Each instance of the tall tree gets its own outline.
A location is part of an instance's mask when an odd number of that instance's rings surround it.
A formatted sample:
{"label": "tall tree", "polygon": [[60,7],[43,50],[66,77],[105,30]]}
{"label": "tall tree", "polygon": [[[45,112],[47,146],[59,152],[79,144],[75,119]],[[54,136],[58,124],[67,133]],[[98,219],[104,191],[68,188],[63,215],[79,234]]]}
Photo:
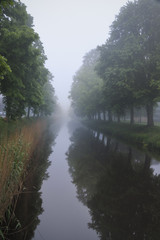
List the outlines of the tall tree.
{"label": "tall tree", "polygon": [[[148,126],[153,126],[153,107],[160,95],[160,69],[159,67],[160,57],[158,53],[160,48],[159,37],[160,39],[160,30],[159,26],[160,18],[160,5],[153,0],[138,0],[133,2],[129,2],[121,9],[120,13],[116,18],[111,27],[111,31],[109,39],[102,49],[101,52],[99,72],[108,87],[109,84],[114,85],[118,91],[116,95],[120,97],[122,92],[126,95],[124,95],[125,102],[131,106],[136,105],[146,105],[148,117]],[[110,54],[108,54],[108,48],[113,48],[110,59]],[[115,99],[114,95],[113,91],[113,99]]]}
{"label": "tall tree", "polygon": [[50,73],[48,76],[48,80],[44,85],[43,88],[43,103],[40,107],[40,111],[41,115],[46,115],[44,116],[51,115],[53,113],[55,104],[56,104],[56,98],[54,94],[54,89],[52,84],[49,80],[50,79],[54,78],[53,77]]}
{"label": "tall tree", "polygon": [[48,77],[49,71],[45,67],[45,62],[46,58],[42,44],[37,33],[33,29],[33,18],[27,13],[25,4],[19,2],[13,1],[13,5],[2,9],[4,10],[0,14],[0,32],[1,36],[0,43],[0,54],[4,56],[7,60],[7,62],[11,68],[12,72],[6,75],[5,78],[1,78],[1,83],[0,88],[1,92],[4,96],[4,100],[6,112],[7,117],[13,119],[17,117],[21,117],[26,112],[26,108],[28,108],[28,116],[30,108],[37,114],[41,105],[44,104],[44,98],[43,94],[44,90],[44,86],[48,81]]}
{"label": "tall tree", "polygon": [[90,118],[104,110],[104,107],[102,95],[103,81],[99,78],[94,69],[99,57],[99,53],[95,48],[85,55],[84,59],[83,64],[74,77],[72,86],[70,96],[72,100],[72,104],[77,114],[81,116],[86,116]]}

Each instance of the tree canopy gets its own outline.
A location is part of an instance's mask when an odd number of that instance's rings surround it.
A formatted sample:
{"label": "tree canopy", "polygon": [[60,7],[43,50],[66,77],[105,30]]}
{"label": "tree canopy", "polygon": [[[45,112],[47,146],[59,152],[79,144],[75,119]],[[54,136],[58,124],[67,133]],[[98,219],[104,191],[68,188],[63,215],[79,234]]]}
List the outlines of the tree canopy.
{"label": "tree canopy", "polygon": [[[100,98],[104,104],[104,109],[117,115],[118,117],[125,114],[126,111],[130,111],[131,115],[131,123],[133,123],[134,117],[134,108],[145,106],[147,115],[147,126],[153,126],[153,108],[160,98],[160,41],[159,43],[160,35],[160,4],[154,0],[137,0],[133,2],[130,1],[122,7],[119,14],[117,15],[110,28],[110,34],[104,45],[98,47],[95,51],[99,51],[99,57],[95,66],[94,70],[99,77],[99,82],[103,81],[103,89]],[[92,105],[91,101],[95,98],[85,103],[85,108]],[[73,83],[73,89],[77,85]],[[87,89],[87,85],[86,83],[85,89]]]}
{"label": "tree canopy", "polygon": [[78,70],[73,79],[73,82],[70,94],[70,98],[72,99],[72,104],[77,114],[80,115],[85,116],[92,117],[96,114],[98,110],[102,110],[104,105],[102,97],[103,82],[96,73],[94,69],[96,64],[99,57],[99,51],[95,49],[86,54],[84,58],[83,64],[79,70]]}
{"label": "tree canopy", "polygon": [[[18,117],[22,117],[28,110],[28,117],[31,109],[33,114],[51,114],[54,108],[53,105],[55,100],[54,93],[54,89],[52,86],[44,91],[47,84],[51,86],[51,75],[45,65],[46,58],[43,47],[38,34],[33,30],[33,17],[27,13],[25,5],[18,1],[11,1],[5,2],[1,1],[0,22],[0,33],[1,37],[0,42],[0,90],[4,97],[5,109],[7,118],[11,118],[14,119]],[[49,104],[45,105],[46,95],[51,96],[48,98]],[[50,110],[42,110],[46,106],[47,109],[50,105]]]}

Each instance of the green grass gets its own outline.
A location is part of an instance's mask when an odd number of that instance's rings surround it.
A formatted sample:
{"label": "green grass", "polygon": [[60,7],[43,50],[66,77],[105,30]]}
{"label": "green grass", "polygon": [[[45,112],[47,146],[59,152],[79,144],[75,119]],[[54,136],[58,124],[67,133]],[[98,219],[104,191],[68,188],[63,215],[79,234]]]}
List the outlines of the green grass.
{"label": "green grass", "polygon": [[116,122],[111,123],[102,121],[85,121],[85,124],[89,127],[93,128],[102,132],[108,134],[113,137],[115,137],[126,142],[136,145],[138,147],[154,152],[160,152],[160,128],[159,126],[155,126],[150,128],[144,125],[134,124],[132,127],[130,124],[126,123],[114,123]]}

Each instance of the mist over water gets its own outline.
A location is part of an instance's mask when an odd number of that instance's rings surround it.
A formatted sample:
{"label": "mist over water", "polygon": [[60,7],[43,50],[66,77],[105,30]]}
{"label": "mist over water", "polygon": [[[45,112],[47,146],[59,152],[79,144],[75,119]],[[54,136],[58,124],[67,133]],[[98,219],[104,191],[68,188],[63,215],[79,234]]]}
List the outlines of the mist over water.
{"label": "mist over water", "polygon": [[68,165],[66,159],[66,153],[70,144],[70,135],[67,128],[68,122],[68,115],[64,115],[63,122],[54,147],[53,152],[49,158],[52,163],[48,170],[49,178],[48,180],[44,182],[41,189],[42,193],[43,204],[42,205],[45,210],[43,214],[40,217],[40,225],[38,226],[33,239],[38,240],[41,233],[44,239],[50,240],[55,239],[59,240],[68,239],[72,240],[77,239],[77,240],[84,239],[97,239],[96,234],[92,231],[88,229],[87,225],[90,220],[88,209],[81,204],[76,197],[76,187],[72,184],[72,180],[69,174],[68,169]]}

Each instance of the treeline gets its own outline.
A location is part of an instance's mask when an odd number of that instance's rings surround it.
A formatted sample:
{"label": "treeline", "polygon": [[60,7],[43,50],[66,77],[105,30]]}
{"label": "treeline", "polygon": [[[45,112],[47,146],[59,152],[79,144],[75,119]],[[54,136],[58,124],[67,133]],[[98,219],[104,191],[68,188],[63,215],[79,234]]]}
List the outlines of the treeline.
{"label": "treeline", "polygon": [[13,119],[20,118],[25,115],[29,117],[31,113],[36,116],[49,115],[53,112],[56,99],[54,93],[54,89],[51,82],[53,78],[52,74],[48,70],[45,66],[46,57],[44,51],[39,35],[33,30],[33,17],[27,13],[25,5],[19,1],[13,0],[2,0],[0,3],[0,92],[3,96],[3,100],[7,119]]}
{"label": "treeline", "polygon": [[106,43],[87,53],[84,58],[83,64],[79,70],[75,74],[70,94],[70,98],[72,99],[72,104],[77,114],[84,117],[93,118],[97,117],[102,118],[102,112],[104,121],[108,116],[108,120],[112,121],[113,115],[119,120],[127,114],[130,113],[130,123],[134,124],[134,115],[135,109],[145,109],[146,113],[148,127],[154,125],[153,111],[160,98],[160,15],[160,4],[155,0],[136,0],[132,2],[130,1],[122,7],[119,13],[116,17],[110,28],[110,33]]}

